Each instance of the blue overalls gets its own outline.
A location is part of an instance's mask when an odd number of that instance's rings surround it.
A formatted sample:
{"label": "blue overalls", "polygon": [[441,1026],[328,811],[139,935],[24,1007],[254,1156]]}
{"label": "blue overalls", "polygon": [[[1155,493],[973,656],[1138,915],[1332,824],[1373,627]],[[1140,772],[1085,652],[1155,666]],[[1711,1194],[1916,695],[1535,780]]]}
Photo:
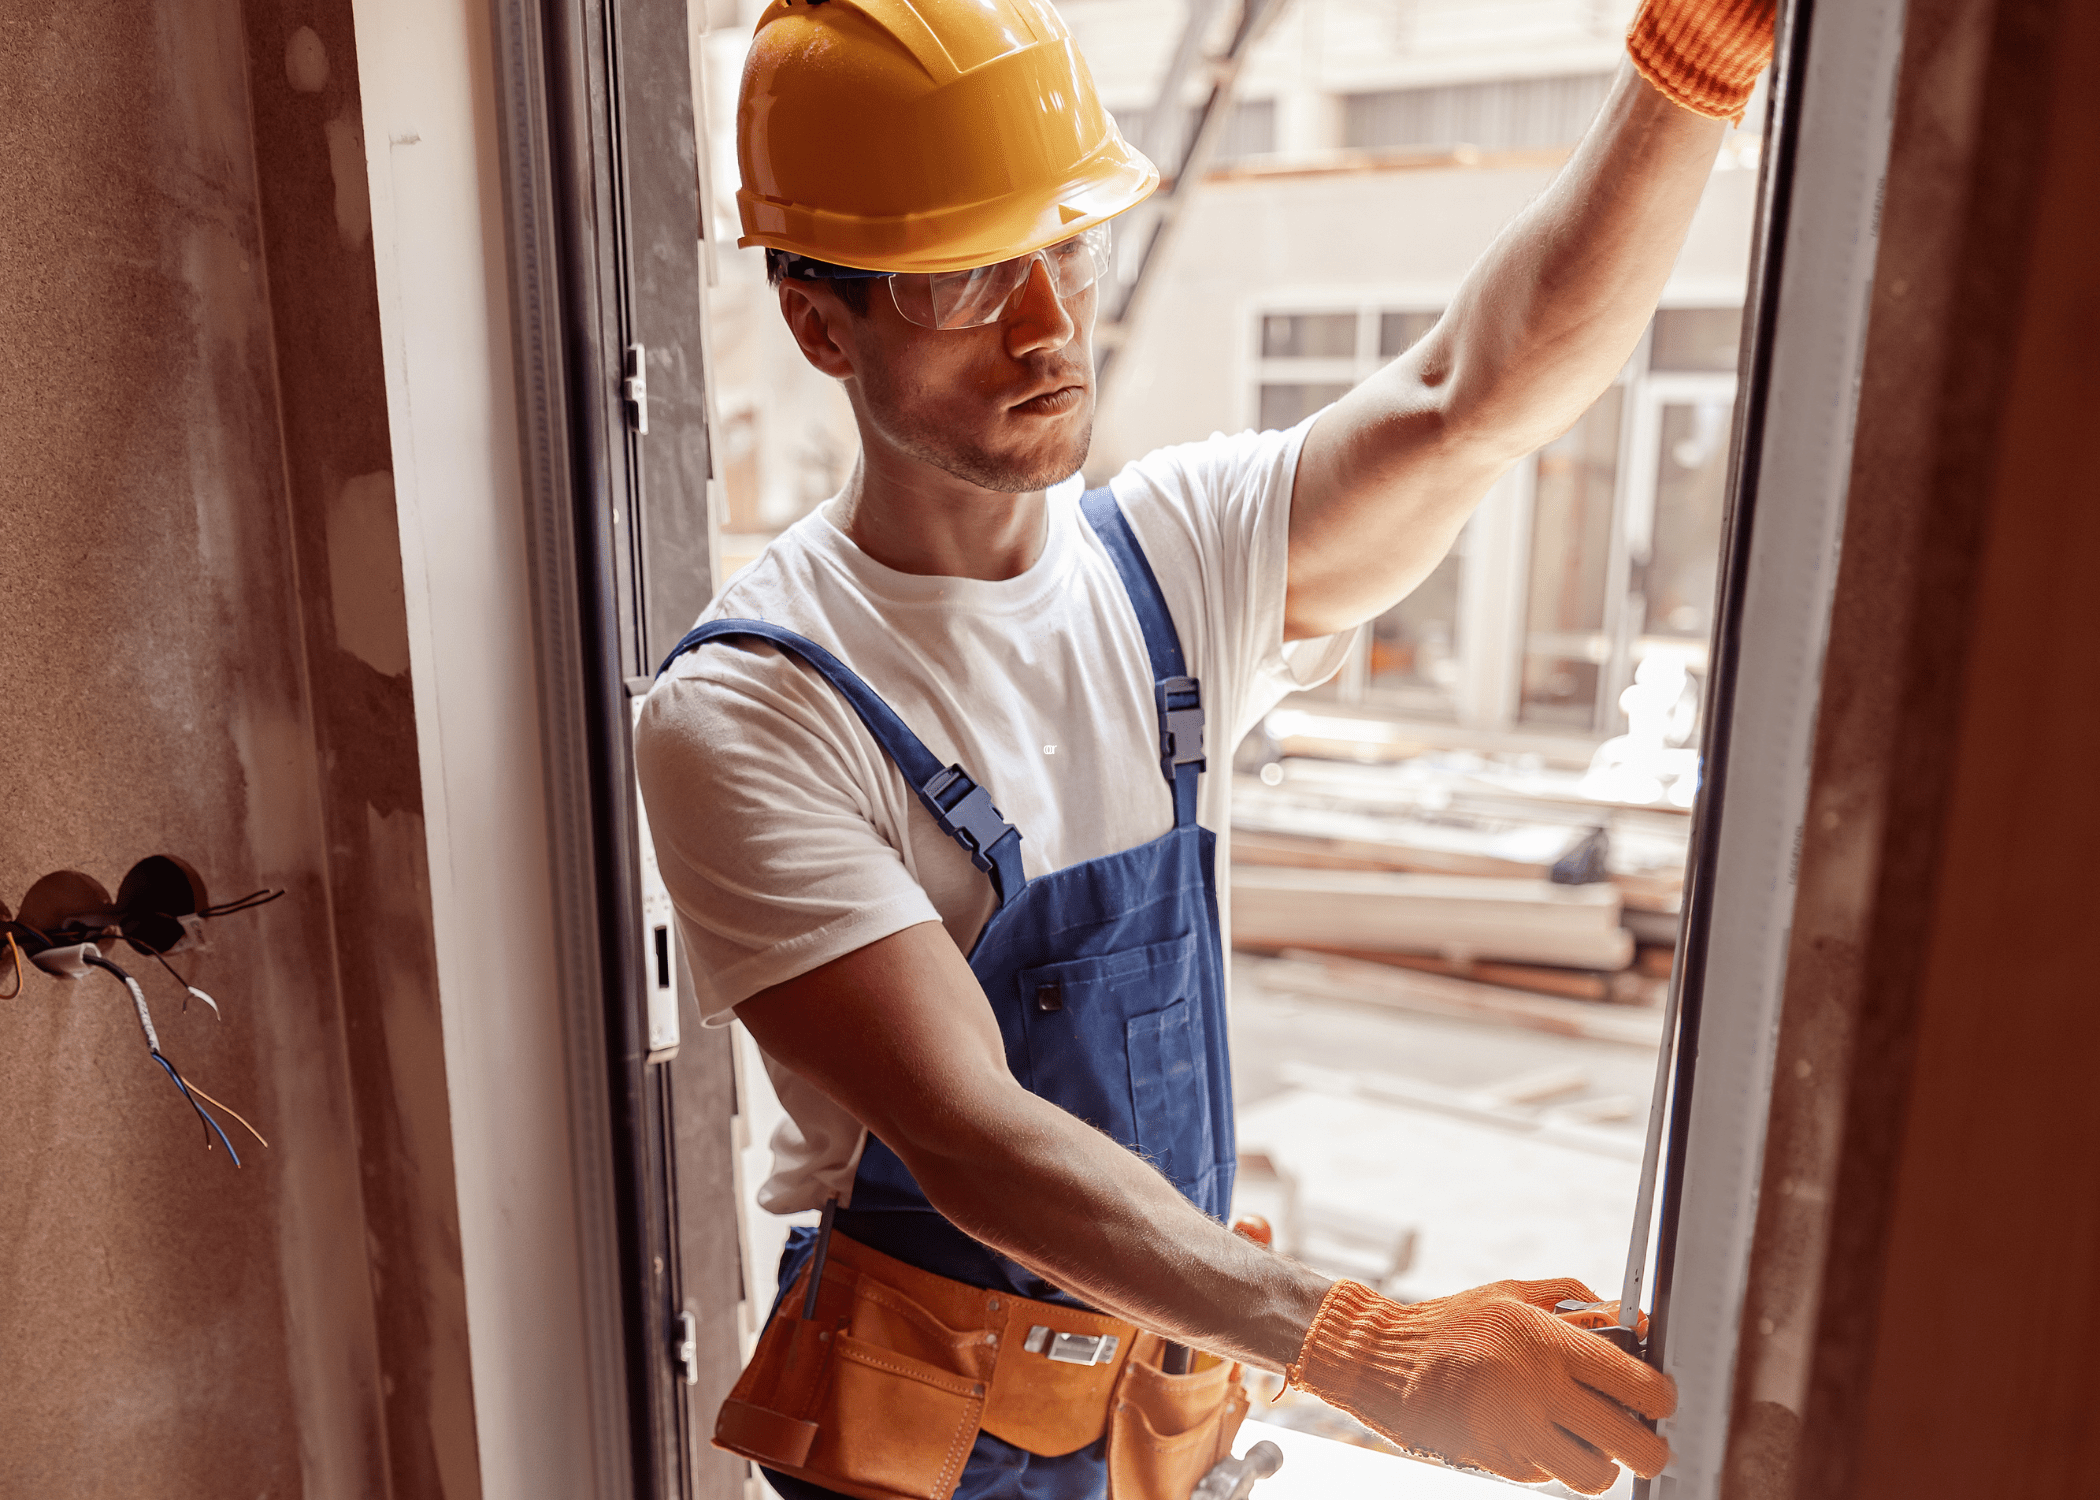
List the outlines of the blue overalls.
{"label": "blue overalls", "polygon": [[[1197,1206],[1222,1222],[1229,1209],[1236,1159],[1213,835],[1196,823],[1197,780],[1204,768],[1199,684],[1186,674],[1178,636],[1153,572],[1108,488],[1085,494],[1080,507],[1118,569],[1147,646],[1159,716],[1161,769],[1171,789],[1175,826],[1149,843],[1027,880],[1022,871],[1019,831],[1001,817],[986,790],[958,766],[945,767],[861,679],[824,648],[772,624],[735,618],[707,622],[683,638],[663,664],[711,640],[761,638],[806,662],[842,693],[940,826],[990,878],[999,902],[967,959],[998,1019],[1009,1068],[1020,1084],[1145,1155]],[[835,1214],[837,1230],[892,1257],[956,1280],[1041,1300],[1078,1302],[960,1231],[933,1209],[896,1153],[870,1135],[846,1206]],[[956,1500],[1094,1500],[1106,1491],[1102,1443],[1057,1458],[1041,1458],[981,1432],[955,1493]],[[814,1231],[801,1227],[792,1235],[779,1272],[783,1294],[814,1250]],[[834,1492],[768,1470],[770,1482],[789,1500],[830,1500]]]}

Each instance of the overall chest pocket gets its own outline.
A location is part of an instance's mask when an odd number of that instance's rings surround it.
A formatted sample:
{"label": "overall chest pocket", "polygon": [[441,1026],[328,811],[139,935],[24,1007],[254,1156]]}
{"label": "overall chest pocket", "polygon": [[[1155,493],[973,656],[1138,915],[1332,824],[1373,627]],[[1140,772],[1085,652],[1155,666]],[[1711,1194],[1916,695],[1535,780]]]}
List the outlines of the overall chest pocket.
{"label": "overall chest pocket", "polygon": [[1207,1033],[1220,1022],[1221,1007],[1206,993],[1197,937],[1186,935],[1156,944],[1021,970],[1017,976],[1024,1054],[1011,1060],[1026,1087],[1150,1158],[1174,1183],[1188,1191],[1202,1181],[1216,1157],[1213,1096],[1227,1081],[1211,1077],[1210,1057],[1223,1054]]}

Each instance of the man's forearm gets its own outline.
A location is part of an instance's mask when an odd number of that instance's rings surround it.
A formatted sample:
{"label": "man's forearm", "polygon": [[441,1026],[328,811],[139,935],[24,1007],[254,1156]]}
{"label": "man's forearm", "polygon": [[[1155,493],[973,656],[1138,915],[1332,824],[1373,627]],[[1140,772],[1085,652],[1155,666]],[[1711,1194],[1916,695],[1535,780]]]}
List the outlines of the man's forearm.
{"label": "man's forearm", "polygon": [[968,1233],[1100,1310],[1214,1352],[1279,1369],[1293,1359],[1329,1282],[1229,1231],[1192,1206],[1152,1165],[1060,1107],[1024,1089],[1008,1070],[998,1027],[982,990],[943,927],[931,921],[902,930],[751,998],[737,1008],[761,1048],[818,1087],[898,1154],[934,1208]]}
{"label": "man's forearm", "polygon": [[988,1123],[961,1122],[938,1143],[893,1143],[934,1207],[964,1230],[1094,1307],[1196,1347],[1277,1371],[1293,1360],[1329,1282],[1312,1271],[1232,1233],[1195,1208],[1154,1167],[1071,1115],[1015,1086]]}

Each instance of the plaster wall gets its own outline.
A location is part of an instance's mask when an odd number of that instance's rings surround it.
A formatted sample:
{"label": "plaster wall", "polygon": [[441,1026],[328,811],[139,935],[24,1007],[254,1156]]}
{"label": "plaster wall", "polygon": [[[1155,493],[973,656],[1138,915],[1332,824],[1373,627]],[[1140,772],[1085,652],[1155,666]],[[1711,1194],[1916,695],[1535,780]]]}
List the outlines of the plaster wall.
{"label": "plaster wall", "polygon": [[0,725],[0,900],[53,868],[80,867],[110,885],[141,855],[173,851],[203,870],[221,899],[267,883],[288,891],[274,906],[217,921],[188,975],[222,1002],[223,1023],[136,957],[173,1061],[270,1137],[236,1172],[150,1060],[115,982],[31,977],[0,1013],[0,1090],[14,1117],[0,1148],[0,1496],[475,1495],[478,1490],[418,763],[377,335],[355,63],[346,5],[180,0],[157,6],[16,4],[0,25],[0,600],[0,670],[14,687]]}
{"label": "plaster wall", "polygon": [[[2086,943],[2100,900],[2089,854],[2100,820],[2091,760],[2100,731],[2090,691],[2100,483],[2089,433],[2100,377],[2092,331],[2100,287],[2090,250],[2100,145],[2083,87],[2100,57],[2100,18],[2087,4],[1914,0],[1908,9],[1843,545],[1800,870],[1723,1495],[1732,1500],[1956,1494],[2085,1495],[2093,1486],[2100,1343],[2100,1222],[2089,1187],[2100,1152],[2099,1045]],[[2048,1289],[2028,1310],[1980,1321],[1919,1316],[1919,1308],[1953,1287]]]}

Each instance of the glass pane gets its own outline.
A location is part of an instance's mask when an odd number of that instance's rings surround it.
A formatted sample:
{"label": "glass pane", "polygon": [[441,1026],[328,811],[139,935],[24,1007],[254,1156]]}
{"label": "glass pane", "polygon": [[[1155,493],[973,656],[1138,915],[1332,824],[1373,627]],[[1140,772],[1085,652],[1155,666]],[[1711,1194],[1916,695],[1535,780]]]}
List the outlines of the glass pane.
{"label": "glass pane", "polygon": [[1569,432],[1539,452],[1531,536],[1526,631],[1519,716],[1521,722],[1589,729],[1594,720],[1599,668],[1610,652],[1605,632],[1605,601],[1624,392],[1617,386],[1605,393]]}
{"label": "glass pane", "polygon": [[1258,426],[1261,430],[1280,430],[1289,428],[1346,394],[1351,387],[1344,383],[1305,383],[1265,384],[1260,387],[1260,407]]}
{"label": "glass pane", "polygon": [[1666,405],[1663,409],[1652,553],[1643,568],[1636,559],[1635,586],[1646,598],[1645,636],[1707,640],[1713,623],[1729,452],[1731,405],[1721,401]]}
{"label": "glass pane", "polygon": [[1655,371],[1717,372],[1734,373],[1737,369],[1742,308],[1738,307],[1714,308],[1662,309],[1655,316],[1650,365]]}
{"label": "glass pane", "polygon": [[1355,358],[1357,314],[1352,313],[1265,315],[1262,326],[1262,357],[1267,358],[1328,358],[1351,359]]}
{"label": "glass pane", "polygon": [[1450,717],[1453,711],[1452,689],[1459,676],[1458,633],[1461,563],[1459,550],[1454,549],[1411,594],[1371,623],[1367,683],[1368,691],[1413,712]]}
{"label": "glass pane", "polygon": [[1384,359],[1391,359],[1404,352],[1429,331],[1440,317],[1438,312],[1383,312],[1380,319],[1379,356]]}

